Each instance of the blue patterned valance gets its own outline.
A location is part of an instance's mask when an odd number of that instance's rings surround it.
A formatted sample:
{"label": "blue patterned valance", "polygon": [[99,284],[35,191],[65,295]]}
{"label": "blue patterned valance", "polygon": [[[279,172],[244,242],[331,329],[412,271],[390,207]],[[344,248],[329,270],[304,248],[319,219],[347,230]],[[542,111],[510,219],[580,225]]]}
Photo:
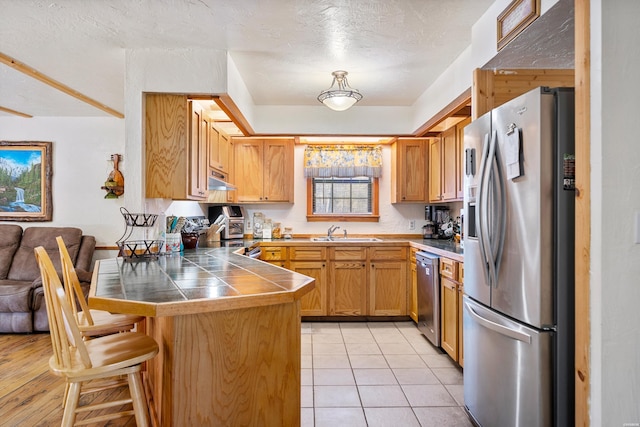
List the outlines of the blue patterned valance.
{"label": "blue patterned valance", "polygon": [[365,176],[377,178],[381,176],[382,168],[382,151],[380,146],[333,145],[323,146],[315,145],[306,147],[304,154],[304,176],[308,178],[313,177],[350,177]]}

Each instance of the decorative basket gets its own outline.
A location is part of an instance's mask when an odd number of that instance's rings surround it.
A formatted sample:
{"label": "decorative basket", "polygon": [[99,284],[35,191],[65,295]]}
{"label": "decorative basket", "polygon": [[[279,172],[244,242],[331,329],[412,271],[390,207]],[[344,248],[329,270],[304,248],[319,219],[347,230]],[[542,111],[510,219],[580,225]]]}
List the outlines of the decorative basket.
{"label": "decorative basket", "polygon": [[165,242],[159,240],[145,240],[141,233],[137,233],[133,239],[129,240],[135,230],[153,227],[158,217],[158,214],[138,213],[131,213],[125,208],[121,206],[120,210],[125,220],[125,231],[121,238],[116,241],[119,249],[119,255],[126,261],[144,261],[157,259]]}
{"label": "decorative basket", "polygon": [[139,261],[157,259],[157,258],[164,243],[160,240],[131,240],[129,241],[118,242],[119,254],[124,260],[129,262],[134,261]]}
{"label": "decorative basket", "polygon": [[150,227],[154,226],[158,216],[157,214],[137,213],[130,213],[123,207],[119,208],[125,220],[127,226],[138,227]]}

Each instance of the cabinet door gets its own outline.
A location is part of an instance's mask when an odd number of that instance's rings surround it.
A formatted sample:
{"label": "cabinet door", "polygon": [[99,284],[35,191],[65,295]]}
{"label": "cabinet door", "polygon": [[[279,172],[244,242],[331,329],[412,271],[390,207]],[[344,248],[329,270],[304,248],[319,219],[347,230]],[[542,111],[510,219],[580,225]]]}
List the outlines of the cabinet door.
{"label": "cabinet door", "polygon": [[218,145],[219,169],[228,173],[230,168],[230,160],[229,158],[231,149],[231,145],[229,136],[222,132],[218,132]]}
{"label": "cabinet door", "polygon": [[408,139],[399,138],[392,148],[392,203],[403,202],[426,202],[428,197],[427,194],[427,149],[428,139],[406,138]]}
{"label": "cabinet door", "polygon": [[459,284],[458,289],[458,299],[457,303],[458,321],[457,329],[458,333],[457,341],[458,345],[458,364],[462,367],[464,367],[464,363],[463,328],[463,304],[462,306],[463,298],[463,286]]}
{"label": "cabinet door", "polygon": [[430,140],[429,147],[429,202],[438,202],[442,201],[441,174],[441,143],[440,138],[434,138]]}
{"label": "cabinet door", "polygon": [[442,169],[441,176],[441,182],[442,200],[447,201],[455,200],[457,195],[457,189],[458,159],[456,155],[456,145],[457,135],[455,127],[451,127],[442,133],[441,140],[441,165]]}
{"label": "cabinet door", "polygon": [[329,314],[334,315],[361,316],[367,313],[366,301],[367,275],[366,263],[363,261],[333,261],[330,265],[330,291]]}
{"label": "cabinet door", "polygon": [[209,154],[209,167],[211,168],[220,170],[220,135],[218,130],[213,127],[213,123],[210,122],[208,132]]}
{"label": "cabinet door", "polygon": [[263,200],[263,147],[262,140],[254,139],[237,139],[234,144],[234,173],[235,183],[237,187],[236,194],[238,202],[254,202]]}
{"label": "cabinet door", "polygon": [[445,276],[441,276],[441,346],[449,355],[452,359],[457,361],[458,355],[458,296],[457,283]]}
{"label": "cabinet door", "polygon": [[379,316],[405,316],[408,314],[407,309],[407,301],[408,297],[407,288],[407,277],[406,259],[403,261],[379,261],[371,262],[370,267],[370,315]]}
{"label": "cabinet door", "polygon": [[328,314],[327,291],[327,279],[326,266],[325,262],[309,261],[290,261],[289,268],[294,271],[307,276],[311,277],[315,279],[315,288],[310,292],[301,297],[300,301],[301,305],[301,316],[325,316]]}
{"label": "cabinet door", "polygon": [[293,161],[292,157],[293,147],[293,141],[289,139],[276,140],[264,140],[264,179],[263,183],[264,187],[263,200],[274,202],[288,202],[292,200],[293,188]]}
{"label": "cabinet door", "polygon": [[148,94],[145,97],[145,167],[146,171],[145,182],[145,195],[149,198],[161,198],[179,200],[188,200],[189,152],[190,112],[187,97],[182,95]]}
{"label": "cabinet door", "polygon": [[468,118],[457,124],[456,127],[457,136],[456,141],[456,151],[458,170],[456,177],[457,178],[456,191],[456,198],[459,200],[463,200],[464,196],[464,160],[465,162],[464,153],[464,127],[471,123],[471,118]]}
{"label": "cabinet door", "polygon": [[204,199],[207,195],[208,166],[207,157],[207,142],[204,137],[207,133],[206,129],[208,125],[203,116],[203,109],[197,102],[191,101],[189,103],[191,108],[190,129],[189,160],[190,164],[189,181],[189,197],[196,199]]}
{"label": "cabinet door", "polygon": [[410,293],[409,314],[414,322],[418,323],[418,309],[417,286],[417,267],[416,263],[415,254],[418,251],[415,249],[411,249],[411,255],[409,267],[410,274],[409,283],[410,289]]}

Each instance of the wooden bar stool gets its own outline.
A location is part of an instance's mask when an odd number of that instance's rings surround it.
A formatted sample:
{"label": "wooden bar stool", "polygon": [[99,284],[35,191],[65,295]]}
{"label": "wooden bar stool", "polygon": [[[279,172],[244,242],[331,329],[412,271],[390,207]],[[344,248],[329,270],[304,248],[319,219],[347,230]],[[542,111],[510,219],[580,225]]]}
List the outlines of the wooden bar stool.
{"label": "wooden bar stool", "polygon": [[[79,328],[84,337],[91,337],[126,331],[131,331],[135,325],[143,321],[145,317],[136,315],[111,313],[106,311],[100,310],[89,309],[86,299],[72,261],[62,237],[59,235],[56,239],[59,248],[64,284],[65,282],[65,292]],[[81,311],[78,311],[76,300],[80,305]]]}
{"label": "wooden bar stool", "polygon": [[[52,262],[44,248],[40,246],[35,249],[36,258],[41,272],[51,336],[53,355],[49,361],[50,372],[65,378],[68,387],[68,391],[64,406],[62,427],[75,425],[77,414],[92,411],[100,411],[101,415],[88,419],[81,419],[80,424],[97,423],[104,425],[106,420],[134,415],[137,426],[148,426],[148,410],[141,378],[141,363],[155,357],[159,350],[158,346],[154,339],[138,332],[125,332],[84,340],[69,302]],[[79,405],[80,395],[99,392],[123,386],[128,384],[130,399]],[[121,406],[132,403],[133,409],[103,414],[103,410]]]}

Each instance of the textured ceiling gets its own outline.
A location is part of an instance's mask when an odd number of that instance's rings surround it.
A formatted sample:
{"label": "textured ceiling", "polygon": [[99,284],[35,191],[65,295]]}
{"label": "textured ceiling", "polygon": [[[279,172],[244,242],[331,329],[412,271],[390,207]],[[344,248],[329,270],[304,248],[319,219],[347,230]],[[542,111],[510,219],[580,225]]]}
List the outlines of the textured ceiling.
{"label": "textured ceiling", "polygon": [[[60,0],[56,1],[0,0],[0,52],[34,68],[44,74],[118,111],[124,111],[124,85],[125,49],[130,48],[208,48],[225,50],[230,53],[256,105],[317,105],[316,95],[331,85],[331,72],[337,69],[349,70],[349,83],[366,95],[360,105],[379,106],[411,106],[425,90],[471,42],[471,27],[494,0],[181,0]],[[5,65],[0,65],[0,106],[35,116],[106,116],[104,112],[48,87]]]}

